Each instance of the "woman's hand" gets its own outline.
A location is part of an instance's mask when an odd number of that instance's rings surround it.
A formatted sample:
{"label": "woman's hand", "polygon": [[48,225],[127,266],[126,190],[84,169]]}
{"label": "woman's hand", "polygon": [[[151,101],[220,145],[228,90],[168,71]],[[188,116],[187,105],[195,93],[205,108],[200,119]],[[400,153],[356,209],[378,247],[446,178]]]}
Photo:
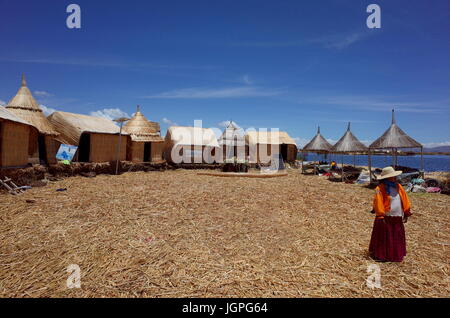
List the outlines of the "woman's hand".
{"label": "woman's hand", "polygon": [[404,216],[403,219],[403,223],[407,223],[408,219],[408,216]]}

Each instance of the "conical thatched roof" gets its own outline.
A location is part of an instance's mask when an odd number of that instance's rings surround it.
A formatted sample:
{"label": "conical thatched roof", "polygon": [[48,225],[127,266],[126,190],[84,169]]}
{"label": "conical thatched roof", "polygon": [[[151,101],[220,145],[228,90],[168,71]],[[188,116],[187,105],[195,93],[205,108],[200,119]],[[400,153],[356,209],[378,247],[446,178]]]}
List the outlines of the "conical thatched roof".
{"label": "conical thatched roof", "polygon": [[412,148],[423,147],[420,143],[415,140],[407,135],[404,131],[397,126],[394,114],[394,110],[392,110],[392,121],[391,125],[388,130],[385,131],[383,135],[373,142],[368,148],[375,148],[379,149],[384,148]]}
{"label": "conical thatched roof", "polygon": [[231,121],[230,121],[228,125],[219,139],[219,145],[238,146],[245,145],[245,141],[243,133],[241,128],[239,128],[236,124]]}
{"label": "conical thatched roof", "polygon": [[124,125],[124,130],[131,135],[132,141],[143,142],[154,142],[158,141],[162,142],[163,140],[160,135],[160,127],[158,123],[147,120],[140,110],[140,106],[137,106],[137,110],[133,117]]}
{"label": "conical thatched roof", "polygon": [[332,146],[320,133],[320,127],[318,127],[318,130],[316,135],[308,144],[304,146],[302,150],[308,152],[328,152],[332,151]]}
{"label": "conical thatched roof", "polygon": [[41,134],[58,136],[58,134],[54,128],[45,116],[37,101],[35,100],[27,86],[24,74],[22,76],[22,81],[21,86],[17,93],[9,102],[6,107],[9,111],[13,113],[19,117],[37,128]]}
{"label": "conical thatched roof", "polygon": [[356,152],[362,152],[367,151],[368,148],[357,139],[352,133],[350,129],[350,123],[349,121],[347,130],[345,133],[333,147],[333,152],[349,152],[347,153]]}

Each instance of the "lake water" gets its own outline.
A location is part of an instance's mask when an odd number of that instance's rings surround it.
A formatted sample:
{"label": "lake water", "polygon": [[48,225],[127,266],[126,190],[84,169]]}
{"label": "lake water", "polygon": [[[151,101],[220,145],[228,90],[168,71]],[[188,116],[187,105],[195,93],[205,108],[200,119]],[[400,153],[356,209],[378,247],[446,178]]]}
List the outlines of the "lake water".
{"label": "lake water", "polygon": [[[441,171],[450,171],[450,156],[428,155],[424,155],[424,168],[426,172]],[[420,169],[421,162],[420,155],[414,156],[398,156],[398,165],[403,166]],[[383,167],[392,165],[392,156],[371,156],[372,164],[373,167],[383,168]],[[364,166],[368,166],[368,155],[355,155],[356,165]],[[324,160],[324,155],[320,155],[309,153],[306,156],[306,160],[313,161]],[[342,159],[342,155],[334,154],[328,154],[326,161],[336,161],[339,165]],[[353,165],[354,161],[354,155],[344,155],[344,164],[348,164]]]}

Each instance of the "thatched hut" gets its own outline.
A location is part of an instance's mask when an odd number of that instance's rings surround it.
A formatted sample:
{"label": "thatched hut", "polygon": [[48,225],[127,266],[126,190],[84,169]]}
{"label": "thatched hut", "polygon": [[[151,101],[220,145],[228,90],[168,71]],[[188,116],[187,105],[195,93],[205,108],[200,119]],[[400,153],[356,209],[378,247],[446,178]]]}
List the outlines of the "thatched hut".
{"label": "thatched hut", "polygon": [[397,126],[395,118],[394,109],[392,111],[392,117],[391,126],[384,132],[382,136],[375,140],[369,147],[369,169],[371,169],[371,151],[378,149],[389,150],[392,152],[393,160],[393,166],[397,166],[397,150],[400,148],[421,148],[421,169],[422,175],[424,170],[423,155],[423,145],[418,142],[406,134],[401,128]]}
{"label": "thatched hut", "polygon": [[168,162],[175,163],[214,163],[216,153],[220,148],[215,134],[213,130],[208,128],[194,127],[173,126],[168,128],[165,138],[164,147],[164,157]]}
{"label": "thatched hut", "polygon": [[162,161],[162,154],[164,141],[160,135],[160,125],[156,122],[152,122],[146,119],[144,115],[141,113],[139,105],[137,106],[137,110],[133,117],[124,125],[124,132],[128,133],[131,137],[127,146],[128,160],[135,162],[153,162]]}
{"label": "thatched hut", "polygon": [[297,146],[294,140],[289,136],[287,132],[281,131],[248,131],[245,136],[245,140],[248,145],[249,149],[250,162],[265,163],[277,154],[281,154],[282,159],[287,162],[292,162],[296,160],[297,152]]}
{"label": "thatched hut", "polygon": [[241,128],[240,128],[234,123],[231,120],[218,140],[219,145],[222,149],[223,159],[225,161],[235,158],[239,160],[245,160],[248,152],[248,148],[246,145],[245,138]]}
{"label": "thatched hut", "polygon": [[0,168],[9,167],[22,167],[27,165],[29,160],[29,156],[37,151],[38,148],[37,139],[32,137],[39,135],[37,129],[2,106],[0,106]]}
{"label": "thatched hut", "polygon": [[58,134],[52,125],[48,121],[39,105],[32,95],[26,84],[25,76],[23,74],[21,86],[17,93],[8,103],[6,107],[9,111],[13,113],[18,117],[24,120],[33,126],[37,128],[38,132],[36,135],[31,137],[31,139],[36,139],[38,143],[35,153],[31,155],[31,162],[38,163],[51,164],[56,163],[56,154],[59,147],[59,143],[55,141],[55,138]]}
{"label": "thatched hut", "polygon": [[[73,161],[86,162],[107,162],[117,160],[117,154],[119,142],[119,134],[120,128],[108,119],[78,114],[57,111],[47,117],[59,133],[58,139],[61,143],[70,145],[79,146]],[[126,147],[120,147],[119,160],[123,161],[127,159]],[[130,137],[127,133],[122,133],[121,145],[126,145]]]}

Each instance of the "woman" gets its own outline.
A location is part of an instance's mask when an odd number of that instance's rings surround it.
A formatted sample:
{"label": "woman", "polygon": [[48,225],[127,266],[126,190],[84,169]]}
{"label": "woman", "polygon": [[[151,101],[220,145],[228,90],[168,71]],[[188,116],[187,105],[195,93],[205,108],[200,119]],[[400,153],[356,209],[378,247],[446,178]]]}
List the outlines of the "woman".
{"label": "woman", "polygon": [[396,177],[402,173],[402,171],[396,171],[391,167],[385,167],[377,178],[380,182],[376,189],[376,192],[373,203],[373,208],[376,214],[369,249],[370,256],[375,259],[380,261],[397,262],[401,262],[406,254],[406,243],[405,232],[403,223],[406,223],[409,216],[411,216],[411,207],[409,199],[403,187],[396,181]]}

